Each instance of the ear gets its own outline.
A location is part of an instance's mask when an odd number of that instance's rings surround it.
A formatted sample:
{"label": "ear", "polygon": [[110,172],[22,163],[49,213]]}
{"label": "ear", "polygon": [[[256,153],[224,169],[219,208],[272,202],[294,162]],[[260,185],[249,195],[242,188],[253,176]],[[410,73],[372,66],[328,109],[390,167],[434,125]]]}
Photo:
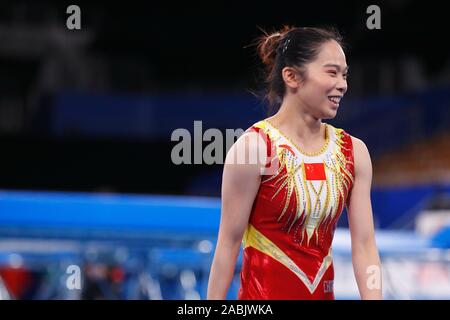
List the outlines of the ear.
{"label": "ear", "polygon": [[284,67],[282,70],[282,76],[284,81],[286,85],[287,86],[294,89],[299,87],[301,83],[301,77],[299,73],[295,68],[291,67]]}

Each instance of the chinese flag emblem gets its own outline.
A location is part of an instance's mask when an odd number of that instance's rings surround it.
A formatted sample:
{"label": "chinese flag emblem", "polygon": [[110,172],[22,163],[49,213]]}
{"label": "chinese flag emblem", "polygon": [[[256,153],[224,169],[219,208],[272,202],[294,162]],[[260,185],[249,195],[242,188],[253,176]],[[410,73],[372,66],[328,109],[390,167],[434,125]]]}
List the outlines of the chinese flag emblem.
{"label": "chinese flag emblem", "polygon": [[304,163],[304,168],[305,172],[306,180],[326,180],[326,177],[324,163]]}

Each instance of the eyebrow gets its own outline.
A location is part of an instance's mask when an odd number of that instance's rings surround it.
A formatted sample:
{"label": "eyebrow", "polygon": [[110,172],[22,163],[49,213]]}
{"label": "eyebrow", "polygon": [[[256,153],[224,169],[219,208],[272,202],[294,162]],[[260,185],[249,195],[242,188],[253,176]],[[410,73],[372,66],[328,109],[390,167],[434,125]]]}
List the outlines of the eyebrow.
{"label": "eyebrow", "polygon": [[[341,69],[340,65],[336,64],[325,64],[324,67],[335,67],[339,70],[341,70]],[[347,66],[344,70],[348,72],[349,68],[349,66]]]}

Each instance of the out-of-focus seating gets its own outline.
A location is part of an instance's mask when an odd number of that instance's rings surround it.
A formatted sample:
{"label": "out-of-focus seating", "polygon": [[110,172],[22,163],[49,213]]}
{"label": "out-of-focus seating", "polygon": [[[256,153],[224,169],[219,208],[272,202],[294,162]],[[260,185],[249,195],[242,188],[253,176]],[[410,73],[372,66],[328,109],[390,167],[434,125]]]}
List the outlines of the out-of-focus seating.
{"label": "out-of-focus seating", "polygon": [[431,138],[419,141],[391,153],[383,155],[376,159],[373,159],[373,180],[375,185],[380,186],[388,186],[418,184],[448,182],[450,181],[450,132],[442,133]]}

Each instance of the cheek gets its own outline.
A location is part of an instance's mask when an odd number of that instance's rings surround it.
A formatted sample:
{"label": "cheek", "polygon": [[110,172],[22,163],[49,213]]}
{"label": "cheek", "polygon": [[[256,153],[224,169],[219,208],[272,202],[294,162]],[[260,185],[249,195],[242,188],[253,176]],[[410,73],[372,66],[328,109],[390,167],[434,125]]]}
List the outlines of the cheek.
{"label": "cheek", "polygon": [[334,89],[335,85],[335,81],[331,77],[324,75],[326,76],[320,76],[313,78],[309,79],[311,80],[309,84],[309,90],[308,90],[311,95],[314,95],[314,100],[319,100],[328,99],[327,97],[330,92]]}
{"label": "cheek", "polygon": [[327,93],[331,92],[335,88],[337,81],[337,79],[329,76],[327,75],[323,75],[325,76],[321,77],[320,82],[318,82],[318,86],[324,91]]}

